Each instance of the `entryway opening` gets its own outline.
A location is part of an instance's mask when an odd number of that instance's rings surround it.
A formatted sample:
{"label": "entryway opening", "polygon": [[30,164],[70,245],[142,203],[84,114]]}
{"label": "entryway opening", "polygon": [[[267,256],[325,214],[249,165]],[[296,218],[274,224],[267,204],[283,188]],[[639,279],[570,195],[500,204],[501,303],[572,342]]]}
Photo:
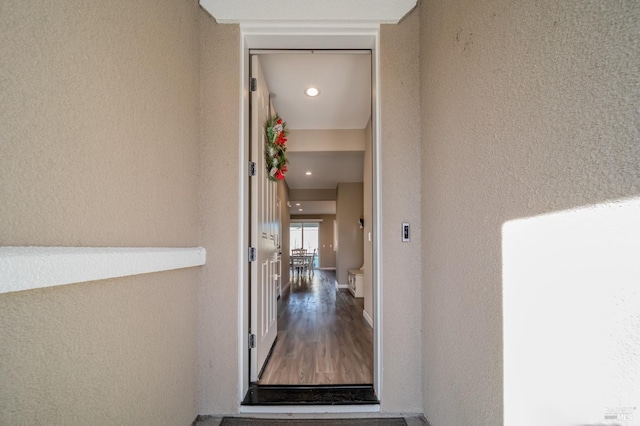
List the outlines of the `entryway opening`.
{"label": "entryway opening", "polygon": [[[247,96],[243,97],[245,156],[257,173],[245,181],[245,234],[250,247],[243,281],[241,331],[249,337],[240,349],[243,381],[240,386],[242,406],[269,405],[339,405],[380,404],[380,319],[379,248],[375,237],[379,230],[379,111],[376,78],[378,66],[377,50],[378,28],[355,30],[356,34],[337,36],[310,34],[282,37],[270,33],[277,30],[245,30],[243,64],[246,75]],[[366,82],[366,116],[357,124],[316,125],[315,115],[329,113],[325,121],[343,124],[346,114],[335,109],[313,110],[315,99],[302,98],[311,105],[308,109],[288,106],[286,90],[274,83],[269,68],[303,55],[313,55],[316,64],[358,56],[357,62],[367,62],[367,73],[351,79],[350,86],[362,86],[358,79]],[[265,150],[270,131],[282,131],[282,125],[290,127],[282,146],[287,144],[288,170],[269,166],[274,154]],[[341,103],[347,104],[355,95],[345,88],[340,91],[328,86],[318,88],[321,96],[343,96]],[[336,80],[345,75],[354,75],[353,69],[334,67],[328,73]],[[335,46],[336,36],[347,49],[320,49],[326,43]],[[286,39],[295,44],[308,43],[305,49],[287,50]],[[286,78],[292,86],[293,74],[305,72],[294,67]],[[276,41],[279,45],[278,51],[260,46]],[[255,36],[265,31],[274,39]],[[283,180],[274,171],[284,174]]]}

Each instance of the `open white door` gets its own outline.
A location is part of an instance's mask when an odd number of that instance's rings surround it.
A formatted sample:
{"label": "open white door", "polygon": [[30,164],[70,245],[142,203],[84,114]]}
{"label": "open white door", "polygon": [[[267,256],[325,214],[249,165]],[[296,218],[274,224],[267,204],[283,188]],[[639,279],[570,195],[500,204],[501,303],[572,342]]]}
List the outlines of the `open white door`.
{"label": "open white door", "polygon": [[256,90],[251,92],[251,161],[256,164],[256,174],[251,180],[251,242],[256,251],[256,261],[251,263],[251,332],[255,337],[255,347],[250,349],[250,381],[257,382],[277,335],[277,283],[279,274],[276,200],[277,194],[277,184],[268,178],[264,159],[265,141],[266,137],[264,127],[269,117],[270,111],[269,91],[261,69],[258,55],[252,55],[251,60],[251,76],[257,80]]}

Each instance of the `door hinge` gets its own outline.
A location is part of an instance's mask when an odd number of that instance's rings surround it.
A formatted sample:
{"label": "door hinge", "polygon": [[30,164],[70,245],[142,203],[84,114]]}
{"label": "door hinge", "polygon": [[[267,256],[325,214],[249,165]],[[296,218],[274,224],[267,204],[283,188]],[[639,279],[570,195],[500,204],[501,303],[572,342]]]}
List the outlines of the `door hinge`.
{"label": "door hinge", "polygon": [[249,335],[249,348],[251,349],[255,349],[256,347],[256,335],[251,333]]}
{"label": "door hinge", "polygon": [[250,91],[253,92],[257,90],[257,79],[255,78],[250,78]]}
{"label": "door hinge", "polygon": [[252,177],[256,176],[256,163],[251,161],[249,163],[249,176]]}
{"label": "door hinge", "polygon": [[253,247],[249,247],[249,251],[248,255],[249,259],[249,262],[255,262],[256,260],[256,249]]}

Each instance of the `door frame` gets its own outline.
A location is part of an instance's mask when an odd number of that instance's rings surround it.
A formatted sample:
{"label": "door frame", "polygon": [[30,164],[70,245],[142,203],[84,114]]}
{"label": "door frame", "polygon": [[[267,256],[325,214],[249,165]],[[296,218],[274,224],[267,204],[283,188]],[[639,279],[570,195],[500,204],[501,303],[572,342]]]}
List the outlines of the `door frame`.
{"label": "door frame", "polygon": [[[381,117],[380,78],[380,28],[378,24],[367,24],[352,26],[330,25],[308,25],[292,26],[272,24],[240,24],[240,31],[240,141],[240,151],[239,178],[241,191],[239,215],[239,239],[241,248],[238,257],[240,275],[239,284],[238,313],[238,344],[239,358],[238,411],[243,412],[240,404],[249,389],[249,356],[248,339],[250,302],[249,295],[249,269],[247,245],[250,240],[249,227],[249,179],[247,171],[249,158],[249,81],[250,49],[320,49],[371,50],[372,60],[372,88],[371,92],[372,104],[371,124],[372,132],[372,201],[373,205],[372,232],[373,256],[372,260],[373,328],[373,387],[381,403],[383,398],[382,367],[383,363],[382,354],[382,253],[380,245],[381,233],[381,169],[380,164],[381,138],[380,121]],[[363,411],[363,406],[339,406],[339,412]],[[308,406],[295,410],[299,412],[316,412],[320,407]]]}

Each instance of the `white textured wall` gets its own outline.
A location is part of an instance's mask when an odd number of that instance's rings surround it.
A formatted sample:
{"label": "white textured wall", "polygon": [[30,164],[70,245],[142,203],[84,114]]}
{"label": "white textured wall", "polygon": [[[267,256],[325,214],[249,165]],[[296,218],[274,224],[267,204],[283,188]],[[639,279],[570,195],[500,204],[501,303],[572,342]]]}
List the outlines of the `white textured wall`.
{"label": "white textured wall", "polygon": [[198,367],[199,391],[199,414],[238,413],[239,401],[238,304],[239,296],[238,289],[240,274],[238,263],[238,255],[240,248],[238,210],[240,193],[239,180],[239,135],[240,33],[238,25],[219,25],[209,16],[202,12],[201,25],[201,134],[200,157],[200,189],[201,245],[207,249],[209,259],[202,272],[199,296],[199,363]]}
{"label": "white textured wall", "polygon": [[[640,194],[640,144],[638,107],[640,103],[638,26],[640,4],[632,1],[531,1],[523,2],[462,0],[446,2],[426,0],[421,4],[420,21],[422,164],[422,216],[423,220],[422,299],[424,412],[432,425],[503,425],[502,254],[502,226],[508,221]],[[543,316],[546,305],[540,304],[536,312]],[[571,306],[567,307],[567,318],[571,318]]]}
{"label": "white textured wall", "polygon": [[[100,2],[93,4],[71,0],[54,6],[44,1],[6,1],[0,7],[0,240],[0,245],[121,246],[198,246],[197,182],[199,86],[197,4],[185,1]],[[0,425],[169,424],[189,424],[197,414],[197,268],[0,295]]]}
{"label": "white textured wall", "polygon": [[[421,249],[421,205],[420,110],[418,42],[419,28],[419,14],[413,11],[399,25],[382,25],[380,45],[381,65],[380,75],[382,116],[381,120],[382,232],[381,239],[382,261],[382,295],[383,311],[382,315],[383,347],[382,408],[386,411],[422,412],[421,363],[420,359],[421,343]],[[410,222],[413,235],[409,243],[401,243],[401,222]]]}

